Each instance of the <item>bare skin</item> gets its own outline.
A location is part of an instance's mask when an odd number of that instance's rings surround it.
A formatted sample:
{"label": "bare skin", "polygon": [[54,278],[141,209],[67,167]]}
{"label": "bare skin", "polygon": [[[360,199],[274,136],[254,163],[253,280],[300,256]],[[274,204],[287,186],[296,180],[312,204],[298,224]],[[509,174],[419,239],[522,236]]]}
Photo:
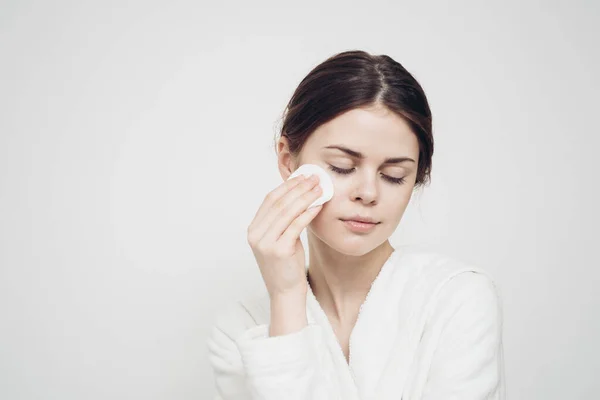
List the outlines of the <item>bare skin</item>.
{"label": "bare skin", "polygon": [[[385,245],[379,247],[376,251],[380,253],[380,261],[374,265],[379,265],[379,268],[367,269],[362,269],[363,275],[357,275],[357,279],[365,284],[364,286],[356,285],[361,290],[352,295],[346,296],[342,302],[334,303],[332,294],[322,293],[323,291],[327,291],[331,292],[330,287],[336,285],[335,280],[339,274],[332,273],[325,276],[321,276],[324,270],[316,267],[309,267],[309,283],[314,294],[328,318],[344,354],[347,362],[349,362],[349,339],[358,318],[361,305],[364,303],[370,287],[381,267],[385,261],[394,250],[390,244],[386,241]],[[327,282],[335,282],[327,286]]]}
{"label": "bare skin", "polygon": [[[417,138],[403,119],[381,106],[351,110],[322,125],[311,134],[298,155],[290,154],[286,137],[280,139],[277,147],[279,171],[284,181],[277,192],[266,199],[248,230],[248,239],[257,260],[270,295],[271,305],[270,336],[282,335],[300,330],[307,325],[306,310],[306,295],[309,284],[335,332],[348,363],[349,356],[349,339],[360,309],[375,278],[386,260],[394,250],[388,239],[396,229],[410,200],[416,179],[419,151]],[[333,198],[310,214],[305,209],[319,194],[308,195],[308,187],[293,191],[291,184],[285,182],[291,173],[302,163],[317,164],[328,170],[334,183],[335,193]],[[372,231],[365,233],[352,232],[343,221],[357,214],[373,218],[378,223]],[[306,226],[309,250],[309,283],[304,273],[304,250],[298,236]],[[326,148],[337,145],[361,153],[361,157],[336,148]],[[330,170],[332,166],[351,172],[344,174]],[[389,162],[390,157],[398,160]]]}

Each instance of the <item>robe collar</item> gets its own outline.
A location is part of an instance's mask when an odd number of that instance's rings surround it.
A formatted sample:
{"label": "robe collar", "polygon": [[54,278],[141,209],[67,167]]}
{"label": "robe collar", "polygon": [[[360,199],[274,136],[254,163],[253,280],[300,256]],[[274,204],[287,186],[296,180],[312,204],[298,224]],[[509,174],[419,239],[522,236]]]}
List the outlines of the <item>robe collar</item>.
{"label": "robe collar", "polygon": [[374,392],[387,363],[388,357],[381,358],[377,356],[390,354],[390,347],[393,343],[395,336],[395,331],[387,331],[387,322],[393,309],[385,306],[387,293],[391,288],[391,275],[400,268],[400,261],[404,253],[394,250],[386,260],[374,280],[360,309],[358,317],[350,336],[350,344],[349,363],[347,363],[341,347],[326,314],[320,305],[309,284],[307,295],[307,319],[309,323],[319,325],[322,329],[330,360],[336,371],[340,390],[340,395],[343,400],[358,400],[370,398],[369,394]]}

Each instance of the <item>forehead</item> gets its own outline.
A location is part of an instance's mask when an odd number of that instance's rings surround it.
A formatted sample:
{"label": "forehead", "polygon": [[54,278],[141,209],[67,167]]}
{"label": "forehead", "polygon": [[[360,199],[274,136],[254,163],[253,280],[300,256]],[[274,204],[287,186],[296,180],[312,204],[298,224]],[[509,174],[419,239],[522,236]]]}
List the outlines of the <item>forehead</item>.
{"label": "forehead", "polygon": [[[363,153],[368,157],[418,156],[418,140],[408,124],[402,117],[384,107],[370,108],[354,108],[340,115],[316,129],[305,144],[306,149],[312,151],[319,150],[328,145],[336,144],[345,146]],[[326,150],[332,152],[337,150]]]}

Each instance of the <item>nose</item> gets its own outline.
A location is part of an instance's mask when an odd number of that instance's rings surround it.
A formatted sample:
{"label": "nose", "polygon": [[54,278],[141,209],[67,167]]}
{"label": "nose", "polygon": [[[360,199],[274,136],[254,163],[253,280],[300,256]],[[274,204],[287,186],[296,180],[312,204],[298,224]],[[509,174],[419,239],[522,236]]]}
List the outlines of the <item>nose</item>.
{"label": "nose", "polygon": [[363,169],[362,173],[356,174],[355,183],[352,192],[352,199],[356,201],[361,201],[364,205],[376,204],[378,198],[377,173],[373,173]]}

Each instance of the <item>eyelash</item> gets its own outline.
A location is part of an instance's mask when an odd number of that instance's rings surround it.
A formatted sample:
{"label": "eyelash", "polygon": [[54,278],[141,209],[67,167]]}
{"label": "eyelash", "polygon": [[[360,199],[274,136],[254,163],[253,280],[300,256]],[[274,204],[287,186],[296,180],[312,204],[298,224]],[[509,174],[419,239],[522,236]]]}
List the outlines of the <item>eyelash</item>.
{"label": "eyelash", "polygon": [[[387,181],[394,184],[403,184],[405,181],[405,177],[401,178],[396,178],[388,176],[384,174],[382,174],[383,178]],[[341,174],[345,175],[353,172],[354,168],[350,169],[344,169],[336,167],[330,164],[329,165],[330,169],[335,172]]]}

